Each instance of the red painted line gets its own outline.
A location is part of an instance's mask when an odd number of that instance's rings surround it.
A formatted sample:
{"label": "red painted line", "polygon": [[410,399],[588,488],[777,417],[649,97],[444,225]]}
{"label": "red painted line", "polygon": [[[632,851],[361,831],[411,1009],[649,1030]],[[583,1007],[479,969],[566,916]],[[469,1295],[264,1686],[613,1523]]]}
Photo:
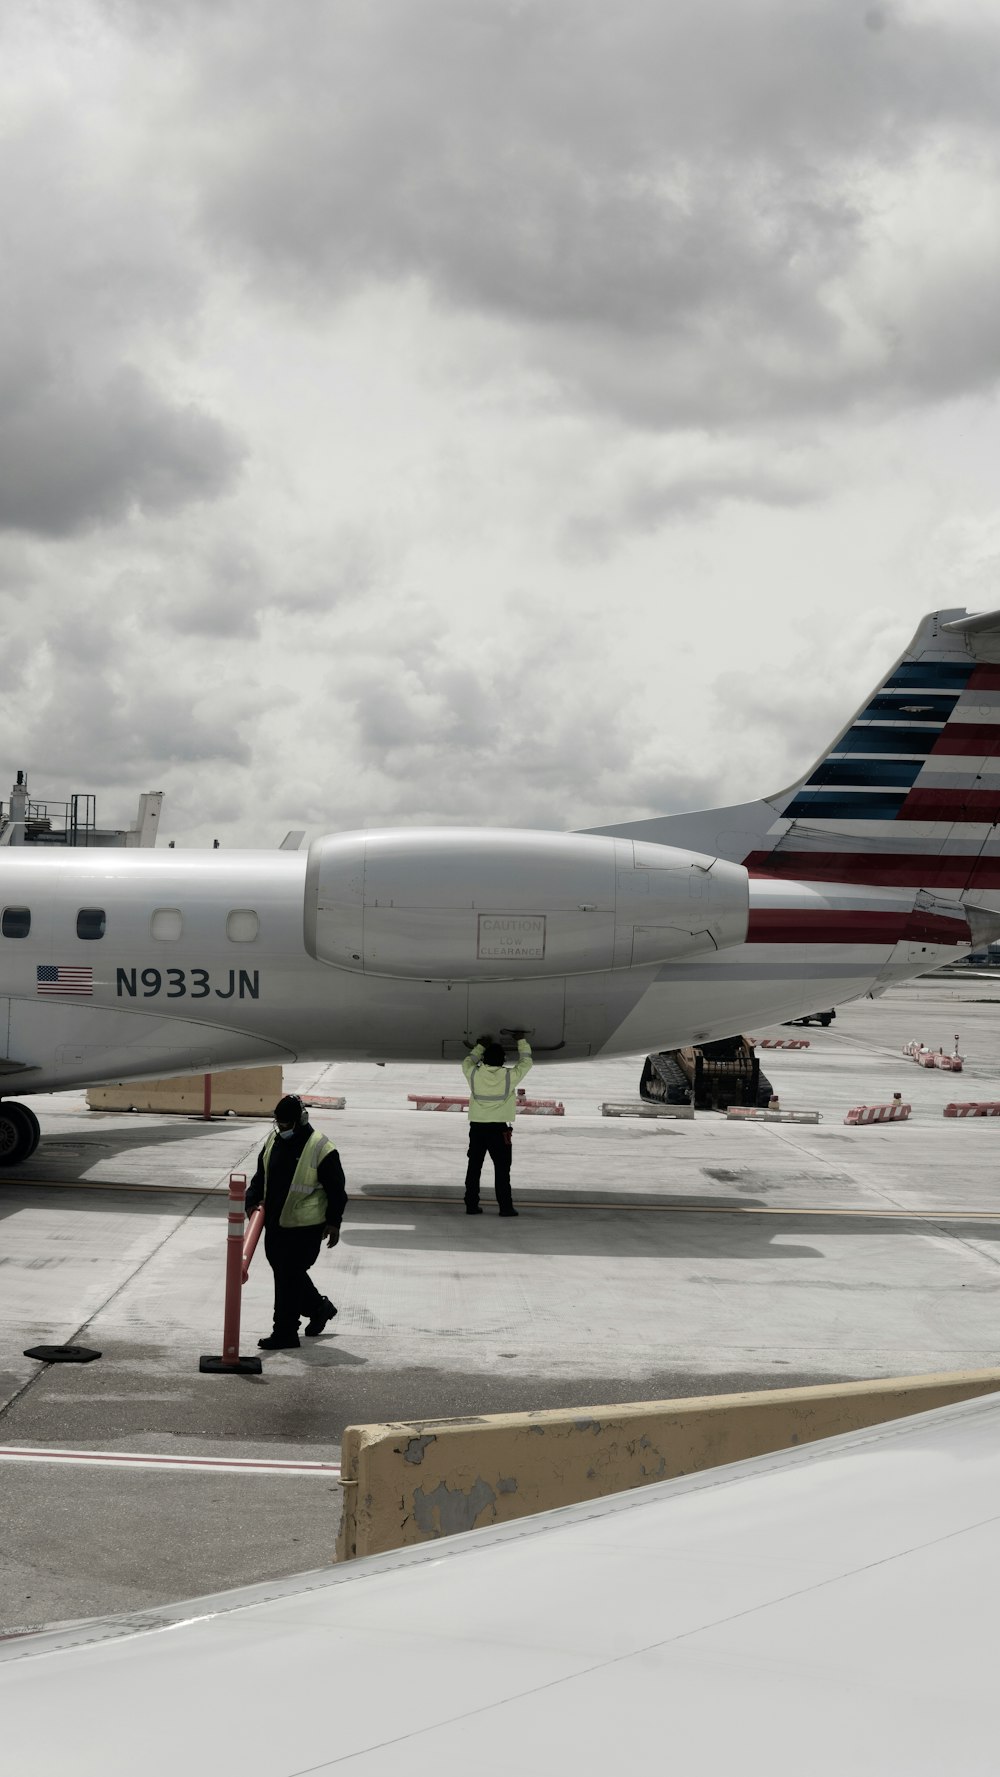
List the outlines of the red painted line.
{"label": "red painted line", "polygon": [[909,791],[896,817],[899,821],[942,821],[993,824],[1000,820],[1000,792],[968,789],[943,789],[921,788]]}
{"label": "red painted line", "polygon": [[780,850],[771,852],[757,851],[750,853],[744,862],[751,876],[814,882],[824,881],[875,886],[963,888],[1000,888],[1000,857],[980,858],[975,854],[952,853],[937,856],[924,853],[896,853]]}
{"label": "red painted line", "polygon": [[221,1469],[272,1472],[328,1473],[339,1477],[341,1465],[318,1462],[256,1459],[186,1457],[152,1454],[83,1451],[26,1447],[0,1447],[0,1459],[32,1461],[60,1461],[99,1464],[113,1464],[173,1467],[189,1469]]}
{"label": "red painted line", "polygon": [[856,911],[759,909],[750,911],[747,943],[890,944],[903,940],[928,943],[961,944],[971,940],[967,922],[918,912]]}
{"label": "red painted line", "polygon": [[965,756],[973,759],[996,756],[1000,751],[1000,720],[995,724],[980,724],[956,722],[946,725],[937,738],[931,752],[936,755],[950,755]]}

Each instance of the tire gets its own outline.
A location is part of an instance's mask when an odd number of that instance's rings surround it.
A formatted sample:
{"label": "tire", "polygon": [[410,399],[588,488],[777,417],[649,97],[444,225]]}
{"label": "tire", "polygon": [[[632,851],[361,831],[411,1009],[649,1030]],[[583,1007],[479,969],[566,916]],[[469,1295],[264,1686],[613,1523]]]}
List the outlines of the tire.
{"label": "tire", "polygon": [[21,1105],[12,1101],[2,1101],[0,1105],[0,1168],[12,1167],[20,1164],[33,1152],[38,1140],[38,1128],[37,1119]]}
{"label": "tire", "polygon": [[17,1109],[28,1122],[30,1133],[30,1144],[25,1158],[30,1158],[34,1153],[39,1145],[41,1134],[40,1124],[34,1112],[28,1107],[22,1104],[18,1104]]}

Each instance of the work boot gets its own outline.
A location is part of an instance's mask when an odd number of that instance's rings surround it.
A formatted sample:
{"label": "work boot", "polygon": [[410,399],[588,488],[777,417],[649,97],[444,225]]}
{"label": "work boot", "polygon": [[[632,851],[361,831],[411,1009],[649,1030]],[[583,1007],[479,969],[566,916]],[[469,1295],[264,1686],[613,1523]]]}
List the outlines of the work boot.
{"label": "work boot", "polygon": [[270,1351],[285,1349],[299,1348],[300,1342],[297,1334],[286,1335],[275,1332],[258,1340],[258,1348]]}
{"label": "work boot", "polygon": [[513,1206],[502,1208],[498,1212],[500,1217],[516,1217],[519,1213]]}
{"label": "work boot", "polygon": [[310,1337],[315,1337],[321,1334],[326,1326],[337,1314],[337,1307],[327,1298],[323,1298],[323,1310],[311,1318],[305,1327],[305,1334]]}
{"label": "work boot", "polygon": [[478,1204],[466,1203],[465,1212],[468,1215],[481,1215],[483,1212],[481,1206]]}

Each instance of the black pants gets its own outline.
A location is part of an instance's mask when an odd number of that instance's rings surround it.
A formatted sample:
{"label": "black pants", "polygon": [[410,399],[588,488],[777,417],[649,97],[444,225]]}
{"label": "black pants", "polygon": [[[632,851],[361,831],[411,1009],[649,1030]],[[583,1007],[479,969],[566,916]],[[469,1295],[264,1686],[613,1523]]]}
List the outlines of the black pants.
{"label": "black pants", "polygon": [[467,1205],[477,1205],[479,1201],[480,1181],[485,1155],[489,1154],[493,1162],[496,1198],[500,1209],[510,1209],[512,1205],[510,1177],[512,1154],[512,1128],[508,1124],[496,1123],[469,1122],[468,1163],[465,1184],[465,1200]]}
{"label": "black pants", "polygon": [[324,1299],[307,1273],[318,1257],[323,1243],[323,1227],[317,1226],[297,1229],[265,1228],[264,1242],[265,1254],[274,1275],[274,1332],[282,1336],[297,1335],[300,1317],[312,1318],[325,1312]]}

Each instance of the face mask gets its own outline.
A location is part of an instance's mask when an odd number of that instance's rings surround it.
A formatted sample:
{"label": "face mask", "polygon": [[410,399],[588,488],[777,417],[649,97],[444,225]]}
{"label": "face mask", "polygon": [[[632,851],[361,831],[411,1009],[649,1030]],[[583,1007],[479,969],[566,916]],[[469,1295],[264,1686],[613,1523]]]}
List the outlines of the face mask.
{"label": "face mask", "polygon": [[279,1129],[277,1132],[279,1139],[291,1139],[294,1133],[294,1129]]}

